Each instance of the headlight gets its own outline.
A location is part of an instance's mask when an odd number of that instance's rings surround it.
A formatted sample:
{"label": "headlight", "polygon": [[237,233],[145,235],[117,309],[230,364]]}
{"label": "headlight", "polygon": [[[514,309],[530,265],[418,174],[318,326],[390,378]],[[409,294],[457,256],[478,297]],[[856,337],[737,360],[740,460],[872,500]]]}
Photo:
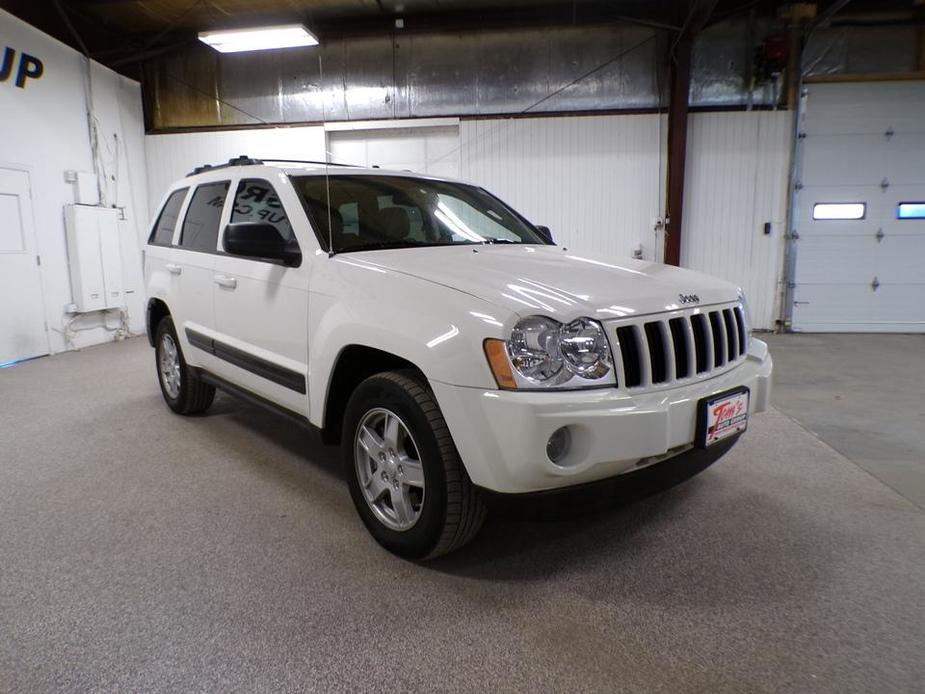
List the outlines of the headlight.
{"label": "headlight", "polygon": [[565,325],[545,316],[533,316],[523,319],[515,325],[508,341],[486,340],[485,349],[492,371],[500,387],[507,389],[569,388],[589,387],[615,384],[610,346],[603,329],[598,322],[588,318],[579,318]]}

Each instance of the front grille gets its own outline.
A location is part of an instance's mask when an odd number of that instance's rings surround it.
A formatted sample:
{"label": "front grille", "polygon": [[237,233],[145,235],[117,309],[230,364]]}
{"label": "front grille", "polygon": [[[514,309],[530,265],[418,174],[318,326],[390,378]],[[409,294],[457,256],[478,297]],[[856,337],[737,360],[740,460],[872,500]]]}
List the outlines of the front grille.
{"label": "front grille", "polygon": [[628,389],[662,387],[689,379],[710,377],[731,368],[745,358],[748,344],[746,323],[741,304],[711,309],[690,309],[663,314],[654,317],[616,321],[613,329],[614,341],[614,356],[617,368],[619,385]]}

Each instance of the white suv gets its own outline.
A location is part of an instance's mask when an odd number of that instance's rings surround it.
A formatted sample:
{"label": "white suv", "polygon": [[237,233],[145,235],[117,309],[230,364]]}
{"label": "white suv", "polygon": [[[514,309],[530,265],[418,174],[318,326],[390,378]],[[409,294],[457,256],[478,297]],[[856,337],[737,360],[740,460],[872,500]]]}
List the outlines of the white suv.
{"label": "white suv", "polygon": [[680,454],[715,460],[727,451],[746,427],[749,415],[768,406],[772,365],[765,343],[749,336],[744,300],[736,286],[684,269],[640,261],[591,257],[554,244],[549,234],[482,189],[465,183],[408,173],[294,162],[265,162],[242,157],[220,166],[199,168],[171,188],[160,208],[145,253],[149,333],[164,398],[173,411],[186,415],[207,409],[217,387],[321,429],[326,442],[342,442],[347,481],[357,510],[373,536],[389,550],[412,559],[437,556],[459,547],[477,532],[485,516],[485,490],[520,495],[607,479]]}

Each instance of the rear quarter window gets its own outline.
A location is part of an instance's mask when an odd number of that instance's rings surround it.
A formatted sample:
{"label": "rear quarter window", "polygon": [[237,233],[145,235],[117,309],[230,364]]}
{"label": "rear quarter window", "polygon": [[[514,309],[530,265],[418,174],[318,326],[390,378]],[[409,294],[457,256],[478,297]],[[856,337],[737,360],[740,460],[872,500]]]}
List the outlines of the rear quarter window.
{"label": "rear quarter window", "polygon": [[161,211],[149,238],[148,243],[154,245],[159,245],[168,246],[171,244],[176,224],[182,204],[188,191],[188,188],[183,188],[173,192],[168,198]]}

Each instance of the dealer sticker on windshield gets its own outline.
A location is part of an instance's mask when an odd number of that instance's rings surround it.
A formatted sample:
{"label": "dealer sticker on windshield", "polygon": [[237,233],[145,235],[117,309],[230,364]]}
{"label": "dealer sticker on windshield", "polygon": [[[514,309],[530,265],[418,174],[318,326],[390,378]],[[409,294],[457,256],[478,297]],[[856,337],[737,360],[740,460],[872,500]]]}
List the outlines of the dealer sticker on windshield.
{"label": "dealer sticker on windshield", "polygon": [[743,387],[700,401],[698,409],[698,431],[697,442],[700,447],[708,447],[730,437],[743,432],[747,428],[749,404],[749,390]]}

